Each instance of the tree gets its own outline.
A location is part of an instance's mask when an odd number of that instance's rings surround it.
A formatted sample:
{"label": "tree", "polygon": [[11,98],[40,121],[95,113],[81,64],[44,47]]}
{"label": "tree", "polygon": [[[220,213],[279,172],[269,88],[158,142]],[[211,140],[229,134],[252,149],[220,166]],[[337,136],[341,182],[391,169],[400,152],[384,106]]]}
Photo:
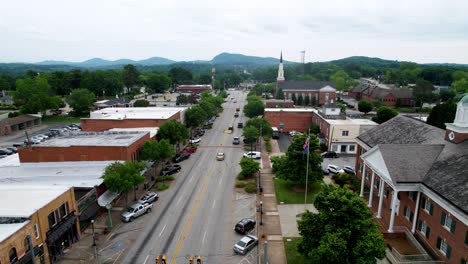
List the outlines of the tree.
{"label": "tree", "polygon": [[47,79],[51,89],[56,95],[69,95],[71,90],[69,73],[62,71],[57,71],[41,75],[43,76],[45,75]]}
{"label": "tree", "polygon": [[[166,159],[174,156],[175,154],[173,147],[167,139],[163,139],[159,141],[152,140],[148,141],[147,140],[144,144],[141,151],[141,160],[145,160],[154,162],[155,163],[161,160],[165,160]],[[155,169],[155,175],[154,175],[156,178],[156,166]]]}
{"label": "tree", "polygon": [[177,97],[176,102],[176,104],[179,105],[184,105],[188,104],[188,97],[186,95],[182,94],[181,94]]}
{"label": "tree", "polygon": [[57,107],[61,101],[60,97],[51,96],[48,83],[46,79],[42,77],[33,77],[35,78],[17,79],[16,84],[16,91],[12,93],[14,100],[17,105],[21,106],[21,113],[37,114],[39,112],[44,112],[49,109]]}
{"label": "tree", "polygon": [[243,157],[240,162],[241,170],[240,175],[244,178],[246,178],[252,175],[260,170],[260,164],[252,159],[244,157]]}
{"label": "tree", "polygon": [[358,109],[359,111],[364,113],[366,114],[372,110],[373,108],[372,103],[366,100],[362,100],[360,101],[359,101],[358,105]]}
{"label": "tree", "polygon": [[[307,156],[304,150],[304,144],[306,139],[306,135],[302,135],[298,136],[294,136],[292,142],[288,148],[285,156],[277,157],[272,157],[273,167],[277,177],[283,179],[304,184],[306,181],[306,175],[305,175],[307,164]],[[311,133],[309,143],[309,158],[308,181],[309,185],[317,181],[321,181],[323,177],[321,165],[322,157],[313,150],[319,149],[318,139]]]}
{"label": "tree", "polygon": [[146,84],[148,89],[153,92],[160,93],[161,93],[169,89],[171,85],[171,81],[170,77],[166,74],[162,73],[156,73],[152,72],[154,73],[149,73],[146,77]]}
{"label": "tree", "polygon": [[158,135],[159,140],[166,139],[170,142],[169,143],[173,145],[178,144],[183,141],[187,139],[188,139],[189,133],[187,127],[186,127],[181,123],[175,120],[171,120],[159,126]]}
{"label": "tree", "polygon": [[95,98],[95,94],[86,89],[80,88],[82,89],[77,89],[73,90],[69,97],[66,99],[68,103],[73,109],[74,115],[77,116],[83,116],[89,114],[90,111],[93,105]]}
{"label": "tree", "polygon": [[209,117],[205,110],[201,107],[201,106],[197,105],[193,107],[192,107],[186,111],[185,116],[185,122],[188,128],[195,128],[203,124],[204,121]]}
{"label": "tree", "polygon": [[263,115],[265,107],[263,103],[260,99],[256,98],[258,99],[248,101],[248,102],[244,107],[244,113],[247,117],[251,118],[256,117],[260,115]]}
{"label": "tree", "polygon": [[297,104],[299,105],[303,105],[304,100],[302,94],[300,94],[297,100]]}
{"label": "tree", "polygon": [[310,105],[310,96],[308,95],[307,94],[304,100],[304,105],[306,106]]}
{"label": "tree", "polygon": [[169,70],[169,75],[171,78],[173,83],[176,84],[191,84],[193,80],[193,76],[191,72],[181,67],[174,67]]}
{"label": "tree", "polygon": [[147,100],[141,99],[140,100],[136,100],[133,105],[135,107],[147,107],[149,106],[149,102]]}
{"label": "tree", "polygon": [[126,204],[128,203],[127,192],[131,190],[133,186],[136,201],[136,190],[135,186],[144,182],[145,177],[141,175],[141,171],[146,167],[142,162],[126,161],[123,163],[117,162],[113,163],[106,167],[103,177],[105,186],[110,190],[118,193],[125,192],[126,194],[125,196]]}
{"label": "tree", "polygon": [[139,76],[140,74],[138,70],[135,66],[131,64],[128,64],[124,66],[122,73],[122,78],[123,84],[127,87],[129,91],[136,85],[139,79]]}
{"label": "tree", "polygon": [[446,128],[445,123],[451,123],[454,121],[457,107],[457,104],[451,100],[445,103],[439,104],[438,104],[434,107],[432,109],[429,116],[428,115],[427,124],[428,124],[444,129]]}
{"label": "tree", "polygon": [[317,104],[317,99],[314,95],[311,100],[311,104],[312,106],[316,106]]}
{"label": "tree", "polygon": [[452,85],[452,90],[453,88],[456,93],[462,93],[460,94],[468,93],[468,77],[465,79],[461,79],[453,82]]}
{"label": "tree", "polygon": [[318,125],[311,125],[309,129],[311,134],[315,134],[316,135],[320,133],[320,126]]}
{"label": "tree", "polygon": [[331,80],[335,83],[337,90],[343,92],[343,91],[347,91],[350,87],[356,84],[356,82],[343,70],[339,70],[330,77]]}
{"label": "tree", "polygon": [[373,216],[368,207],[360,197],[349,189],[327,184],[322,186],[322,190],[316,197],[314,204],[318,211],[318,215],[308,211],[302,215],[301,220],[298,221],[298,228],[302,239],[298,247],[298,251],[312,263],[343,263],[347,264],[362,263],[376,263],[376,259],[382,259],[385,255],[385,243],[376,223],[372,219]]}
{"label": "tree", "polygon": [[456,94],[453,90],[454,89],[440,89],[439,96],[439,97],[442,102],[446,102],[450,100],[455,98]]}
{"label": "tree", "polygon": [[259,132],[255,127],[251,126],[247,127],[245,127],[243,133],[245,139],[245,143],[251,144],[250,145],[250,149],[252,152],[253,148],[253,144],[257,141],[259,136]]}
{"label": "tree", "polygon": [[279,88],[276,94],[276,97],[274,98],[279,99],[285,99],[284,93],[282,89],[280,88]]}
{"label": "tree", "polygon": [[291,99],[294,103],[296,106],[297,99],[295,93],[293,93],[291,97]]}
{"label": "tree", "polygon": [[381,124],[398,115],[398,112],[395,110],[387,106],[380,106],[382,107],[378,108],[376,117],[372,118],[373,121],[377,123]]}
{"label": "tree", "polygon": [[416,102],[421,104],[425,102],[432,103],[435,99],[435,94],[433,93],[434,89],[434,87],[431,82],[421,79],[420,79],[416,81],[416,85],[413,89],[413,97]]}
{"label": "tree", "polygon": [[82,88],[86,88],[92,92],[96,95],[103,96],[114,96],[123,93],[123,84],[121,79],[121,75],[118,72],[110,70],[106,71],[100,70],[95,71],[88,71],[82,72],[81,85]]}
{"label": "tree", "polygon": [[206,118],[213,116],[216,114],[216,106],[208,99],[204,100],[202,99],[199,104],[200,107],[204,110],[206,114]]}
{"label": "tree", "polygon": [[260,132],[260,136],[265,137],[271,137],[272,133],[272,130],[270,125],[267,119],[265,118],[252,118],[248,120],[246,124],[246,127],[254,127]]}

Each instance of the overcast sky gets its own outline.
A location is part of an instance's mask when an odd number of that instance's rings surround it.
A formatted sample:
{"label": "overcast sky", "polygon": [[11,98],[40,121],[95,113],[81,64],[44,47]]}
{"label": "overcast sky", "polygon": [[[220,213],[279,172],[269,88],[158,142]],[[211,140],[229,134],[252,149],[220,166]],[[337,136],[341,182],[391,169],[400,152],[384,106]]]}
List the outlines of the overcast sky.
{"label": "overcast sky", "polygon": [[208,60],[222,52],[239,53],[248,55],[278,57],[281,49],[285,60],[300,61],[300,51],[305,50],[305,61],[324,61],[358,55],[419,62],[441,62],[468,63],[468,0],[321,0],[286,1],[268,0],[87,0],[74,1],[54,0],[0,0],[0,62],[34,62],[51,59],[56,60],[81,61],[95,57],[113,60],[123,58],[138,60],[156,56],[177,60]]}

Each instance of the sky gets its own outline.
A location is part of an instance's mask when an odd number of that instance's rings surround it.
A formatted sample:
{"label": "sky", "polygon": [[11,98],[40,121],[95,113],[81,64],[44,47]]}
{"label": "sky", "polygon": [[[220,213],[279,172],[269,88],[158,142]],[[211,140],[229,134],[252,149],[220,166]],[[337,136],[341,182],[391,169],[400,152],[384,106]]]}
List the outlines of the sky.
{"label": "sky", "polygon": [[301,51],[305,51],[305,62],[325,61],[354,56],[365,56],[404,61],[412,61],[422,63],[437,62],[468,63],[468,17],[465,13],[468,8],[467,0],[284,0],[143,0],[86,0],[74,1],[52,0],[0,0],[0,62],[36,62],[46,60],[82,61],[96,57],[112,60],[123,58],[138,60],[156,56],[177,60],[209,60],[221,52],[225,52],[266,57],[278,57],[282,50],[284,60],[301,61]]}

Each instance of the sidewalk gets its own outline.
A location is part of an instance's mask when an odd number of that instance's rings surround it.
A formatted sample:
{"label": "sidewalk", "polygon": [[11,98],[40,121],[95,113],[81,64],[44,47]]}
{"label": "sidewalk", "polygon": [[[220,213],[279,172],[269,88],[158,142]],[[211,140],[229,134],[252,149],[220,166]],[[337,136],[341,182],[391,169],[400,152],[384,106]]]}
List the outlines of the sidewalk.
{"label": "sidewalk", "polygon": [[[263,146],[262,149],[262,160],[263,168],[260,174],[260,184],[263,189],[262,193],[257,194],[257,202],[258,206],[262,201],[262,206],[261,206],[263,214],[261,212],[257,212],[257,229],[259,240],[258,250],[260,263],[264,264],[264,243],[267,242],[268,246],[268,263],[273,264],[282,264],[287,263],[280,222],[279,212],[277,206],[275,191],[273,180],[273,175],[271,165],[269,159],[269,152],[268,154]],[[280,151],[277,142],[272,140],[272,153],[279,153]]]}

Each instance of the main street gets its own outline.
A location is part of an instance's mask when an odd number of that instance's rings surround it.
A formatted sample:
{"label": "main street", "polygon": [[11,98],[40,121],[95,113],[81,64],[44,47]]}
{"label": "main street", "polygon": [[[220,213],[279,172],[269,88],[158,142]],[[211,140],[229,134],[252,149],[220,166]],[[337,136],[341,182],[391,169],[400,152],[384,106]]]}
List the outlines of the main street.
{"label": "main street", "polygon": [[[242,236],[235,233],[234,228],[235,223],[244,217],[255,217],[255,196],[241,193],[236,193],[233,186],[240,169],[239,162],[244,151],[239,145],[232,145],[232,137],[242,135],[242,129],[236,128],[239,120],[245,121],[241,111],[242,119],[234,117],[235,108],[243,108],[246,95],[240,91],[230,91],[231,94],[223,105],[224,111],[216,120],[212,128],[203,137],[197,152],[193,154],[191,158],[181,163],[182,169],[175,177],[175,181],[169,190],[160,193],[160,199],[155,204],[152,212],[120,227],[119,233],[130,232],[138,232],[134,240],[124,241],[129,248],[125,255],[120,257],[121,263],[154,263],[155,257],[159,255],[165,255],[168,263],[188,263],[189,255],[201,255],[204,263],[254,263],[256,256],[257,249],[253,250],[246,256],[239,256],[234,254],[232,247]],[[225,161],[216,161],[216,152],[225,152]],[[234,126],[234,134],[228,134],[224,131],[230,126]],[[117,235],[114,239],[119,240]]]}

